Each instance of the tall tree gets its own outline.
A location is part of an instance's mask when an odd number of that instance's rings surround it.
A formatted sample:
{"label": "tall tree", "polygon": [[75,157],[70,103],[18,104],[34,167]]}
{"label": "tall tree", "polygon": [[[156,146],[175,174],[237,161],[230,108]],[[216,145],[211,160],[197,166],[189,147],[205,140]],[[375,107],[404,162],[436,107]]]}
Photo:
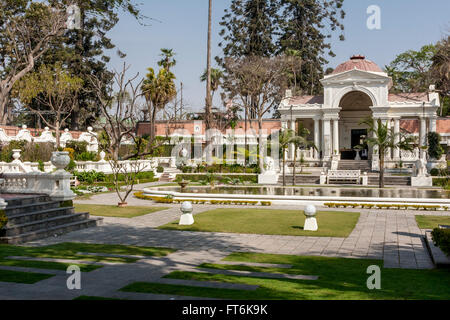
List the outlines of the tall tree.
{"label": "tall tree", "polygon": [[53,8],[45,3],[38,3],[27,0],[2,0],[0,3],[0,123],[5,125],[8,113],[7,106],[10,105],[10,95],[14,85],[28,73],[34,69],[36,63],[49,48],[49,45],[52,40],[64,32],[67,17],[60,7],[53,6]]}
{"label": "tall tree", "polygon": [[366,140],[368,145],[374,147],[377,152],[374,157],[378,156],[380,170],[379,183],[379,188],[384,188],[385,166],[385,156],[388,150],[397,148],[401,150],[412,151],[416,146],[416,137],[409,135],[402,131],[395,134],[393,128],[389,128],[389,123],[383,124],[380,119],[376,120],[369,118],[363,120],[360,124],[365,124],[368,128],[368,136],[372,136]]}
{"label": "tall tree", "polygon": [[257,117],[259,133],[258,135],[259,145],[259,167],[263,169],[263,161],[265,149],[265,145],[262,138],[263,130],[263,118],[270,113],[281,100],[287,87],[287,79],[286,74],[289,70],[289,64],[286,56],[281,56],[269,58],[267,57],[250,56],[237,59],[227,58],[225,61],[225,75],[223,85],[224,90],[228,96],[227,98],[233,101],[235,105],[239,106],[245,109],[253,108]]}
{"label": "tall tree", "polygon": [[[212,127],[212,106],[211,83],[211,46],[212,24],[212,0],[209,0],[208,9],[208,21],[207,44],[207,56],[206,79],[206,87],[205,110],[205,119],[207,133]],[[209,141],[208,137],[206,141]]]}
{"label": "tall tree", "polygon": [[297,87],[305,93],[310,94],[318,94],[321,90],[320,81],[323,77],[323,66],[328,62],[326,56],[335,56],[328,41],[334,32],[341,31],[339,39],[343,41],[344,37],[342,32],[344,29],[343,21],[345,14],[343,7],[344,0],[280,0],[281,8],[281,12],[278,21],[280,35],[278,39],[278,53],[286,53],[293,49],[303,62],[301,70],[296,76],[295,82]]}
{"label": "tall tree", "polygon": [[176,97],[177,92],[175,83],[174,81],[176,76],[165,68],[161,68],[157,75],[153,68],[149,68],[148,73],[142,84],[141,89],[142,93],[147,101],[148,113],[151,125],[150,138],[154,139],[156,135],[155,121],[157,112],[161,110],[172,100]]}
{"label": "tall tree", "polygon": [[[213,98],[215,93],[219,88],[221,86],[223,75],[223,71],[219,69],[215,68],[211,68],[211,96],[213,100]],[[200,79],[203,82],[207,81],[208,73],[206,69]]]}
{"label": "tall tree", "polygon": [[277,21],[279,5],[279,0],[232,0],[230,8],[225,10],[225,14],[219,24],[223,27],[219,34],[224,40],[219,44],[223,49],[224,57],[232,57],[237,58],[252,55],[265,57],[269,57],[275,54],[276,50],[274,39],[277,27],[276,23]]}
{"label": "tall tree", "polygon": [[[132,0],[48,0],[53,4],[59,4],[66,8],[71,5],[76,5],[79,9],[79,24],[56,39],[51,44],[51,49],[43,56],[42,64],[54,64],[58,62],[64,63],[75,76],[85,79],[92,75],[96,76],[106,82],[112,82],[113,74],[107,70],[106,64],[110,61],[110,57],[106,55],[105,50],[110,50],[116,48],[107,34],[119,21],[119,11],[125,11],[140,21],[144,18],[140,13],[139,8]],[[101,113],[97,97],[93,94],[94,90],[90,87],[90,83],[86,82],[86,89],[81,92],[68,121],[71,128],[75,130],[91,125]],[[119,56],[124,57],[123,53],[118,50]]]}
{"label": "tall tree", "polygon": [[[290,142],[294,147],[294,152],[293,173],[293,186],[295,186],[296,182],[296,170],[297,154],[297,150],[300,149],[313,148],[317,150],[317,148],[313,142],[308,140],[308,136],[310,135],[310,131],[301,124],[300,125],[298,129],[298,133],[291,137]],[[302,166],[301,169],[302,171]]]}
{"label": "tall tree", "polygon": [[440,116],[446,116],[450,114],[450,35],[438,42],[436,48],[436,52],[432,59],[431,73],[436,82],[437,88],[441,91],[442,99],[441,103]]}
{"label": "tall tree", "polygon": [[[72,75],[59,64],[51,66],[42,65],[38,71],[30,73],[16,83],[15,88],[22,102],[29,104],[31,110],[39,115],[46,125],[55,131],[56,137],[56,146],[60,147],[60,132],[66,121],[69,117],[77,99],[83,84],[83,80]],[[33,109],[31,102],[36,99],[40,104],[45,106],[49,109],[51,113],[49,117],[44,117],[44,111]]]}
{"label": "tall tree", "polygon": [[434,80],[431,71],[431,67],[433,63],[432,59],[435,55],[437,51],[436,46],[431,44],[423,46],[419,51],[413,50],[409,50],[396,56],[396,58],[386,68],[388,75],[392,78],[394,86],[393,86],[392,90],[396,92],[423,92],[428,90],[430,84],[433,84]]}

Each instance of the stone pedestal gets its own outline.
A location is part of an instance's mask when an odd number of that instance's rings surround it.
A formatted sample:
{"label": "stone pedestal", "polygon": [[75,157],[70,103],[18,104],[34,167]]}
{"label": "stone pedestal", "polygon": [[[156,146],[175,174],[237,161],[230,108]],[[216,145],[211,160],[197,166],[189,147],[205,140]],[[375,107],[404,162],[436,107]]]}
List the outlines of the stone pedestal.
{"label": "stone pedestal", "polygon": [[362,176],[361,177],[361,183],[363,186],[367,186],[368,184],[369,177],[368,176],[367,172],[364,172]]}
{"label": "stone pedestal", "polygon": [[274,185],[278,184],[279,176],[276,172],[270,172],[268,171],[264,173],[259,175],[258,176],[258,184],[263,184]]}
{"label": "stone pedestal", "polygon": [[180,218],[179,225],[190,225],[194,224],[194,219],[192,213],[193,209],[192,204],[191,202],[183,202],[180,209],[183,214],[182,214]]}
{"label": "stone pedestal", "polygon": [[194,219],[192,214],[190,213],[186,213],[188,214],[182,214],[180,218],[179,225],[190,225],[194,224]]}
{"label": "stone pedestal", "polygon": [[315,217],[308,217],[305,219],[304,230],[305,231],[316,231],[318,230],[318,226],[317,221]]}
{"label": "stone pedestal", "polygon": [[325,185],[327,182],[327,177],[325,173],[323,172],[321,172],[320,179],[320,183],[321,185]]}
{"label": "stone pedestal", "polygon": [[432,177],[422,176],[418,176],[416,177],[411,177],[411,186],[416,187],[432,187],[433,185],[433,179]]}

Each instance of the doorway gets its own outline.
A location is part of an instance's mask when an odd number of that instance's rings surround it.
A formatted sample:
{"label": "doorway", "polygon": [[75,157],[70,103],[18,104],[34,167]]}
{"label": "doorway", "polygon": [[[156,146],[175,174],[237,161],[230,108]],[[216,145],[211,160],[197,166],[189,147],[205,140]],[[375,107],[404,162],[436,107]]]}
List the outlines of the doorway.
{"label": "doorway", "polygon": [[[351,147],[353,151],[356,146],[358,146],[363,145],[364,147],[359,153],[361,160],[368,160],[368,147],[365,141],[367,137],[367,129],[354,129],[352,130],[351,131]],[[354,156],[356,159],[356,151],[354,151]]]}

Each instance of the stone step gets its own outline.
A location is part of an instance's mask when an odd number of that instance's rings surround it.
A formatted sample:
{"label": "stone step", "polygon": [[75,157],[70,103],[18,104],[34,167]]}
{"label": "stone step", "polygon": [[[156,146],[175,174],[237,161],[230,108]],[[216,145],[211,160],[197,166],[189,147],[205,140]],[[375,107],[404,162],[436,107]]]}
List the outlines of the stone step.
{"label": "stone step", "polygon": [[0,243],[15,244],[19,244],[40,239],[61,235],[66,233],[92,227],[95,227],[101,223],[103,219],[101,218],[91,218],[87,220],[79,221],[57,226],[42,230],[26,233],[20,235],[14,236],[0,237]]}
{"label": "stone step", "polygon": [[[296,185],[305,184],[319,184],[320,182],[320,176],[310,175],[296,175],[295,181],[296,180]],[[293,179],[292,175],[287,174],[285,177],[285,180],[287,184],[291,184],[293,183]],[[281,174],[278,181],[281,185],[283,181],[283,177]]]}
{"label": "stone step", "polygon": [[360,170],[363,172],[368,172],[371,170],[371,166],[369,161],[363,160],[359,161],[355,160],[340,160],[338,164],[338,170]]}
{"label": "stone step", "polygon": [[74,207],[67,207],[63,208],[59,207],[47,209],[18,215],[10,216],[7,214],[8,218],[8,222],[7,227],[12,227],[40,221],[70,214],[74,213]]}
{"label": "stone step", "polygon": [[[385,185],[408,186],[412,185],[411,184],[411,177],[403,176],[385,176],[385,180],[384,178]],[[369,180],[368,181],[369,185],[378,185],[379,183],[379,176],[369,176]]]}
{"label": "stone step", "polygon": [[37,211],[42,211],[46,209],[48,209],[59,208],[60,204],[59,202],[50,201],[48,202],[37,202],[29,204],[16,205],[12,206],[8,204],[8,205],[5,210],[6,214],[9,218],[12,218],[24,214]]}
{"label": "stone step", "polygon": [[38,203],[43,202],[50,202],[51,200],[49,196],[40,194],[35,194],[37,195],[30,195],[22,196],[12,199],[7,199],[6,202],[8,203],[8,207],[12,207],[25,205]]}
{"label": "stone step", "polygon": [[70,214],[64,215],[38,221],[24,224],[10,227],[7,226],[5,230],[2,230],[3,235],[7,237],[10,236],[16,236],[32,232],[36,232],[41,230],[45,230],[64,225],[76,222],[87,220],[89,217],[89,213],[72,213]]}

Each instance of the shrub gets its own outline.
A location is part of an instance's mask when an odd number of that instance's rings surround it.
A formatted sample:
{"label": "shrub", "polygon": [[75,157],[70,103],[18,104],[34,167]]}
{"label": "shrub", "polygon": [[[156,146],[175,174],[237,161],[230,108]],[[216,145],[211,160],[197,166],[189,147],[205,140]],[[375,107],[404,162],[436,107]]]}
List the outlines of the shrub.
{"label": "shrub", "polygon": [[164,167],[160,166],[157,167],[157,172],[159,173],[163,173],[164,171]]}
{"label": "shrub", "polygon": [[440,143],[441,138],[439,134],[435,132],[429,132],[427,136],[428,142],[428,154],[430,158],[435,159],[440,159],[441,157],[444,153],[444,151]]}
{"label": "shrub", "polygon": [[38,170],[42,172],[46,171],[45,170],[45,165],[43,161],[42,160],[38,160]]}
{"label": "shrub", "polygon": [[0,229],[2,229],[5,225],[6,227],[6,225],[8,221],[8,219],[6,215],[5,210],[0,210]]}
{"label": "shrub", "polygon": [[95,161],[97,157],[97,153],[93,152],[89,152],[85,151],[87,152],[83,152],[77,155],[75,160],[80,161]]}
{"label": "shrub", "polygon": [[431,232],[434,244],[437,246],[448,256],[450,255],[450,229],[444,229],[436,228]]}
{"label": "shrub", "polygon": [[79,155],[85,152],[87,152],[87,148],[88,144],[86,141],[75,141],[71,140],[73,141],[67,141],[66,145],[66,149],[67,148],[74,150],[74,160],[78,160],[77,157],[77,155]]}

